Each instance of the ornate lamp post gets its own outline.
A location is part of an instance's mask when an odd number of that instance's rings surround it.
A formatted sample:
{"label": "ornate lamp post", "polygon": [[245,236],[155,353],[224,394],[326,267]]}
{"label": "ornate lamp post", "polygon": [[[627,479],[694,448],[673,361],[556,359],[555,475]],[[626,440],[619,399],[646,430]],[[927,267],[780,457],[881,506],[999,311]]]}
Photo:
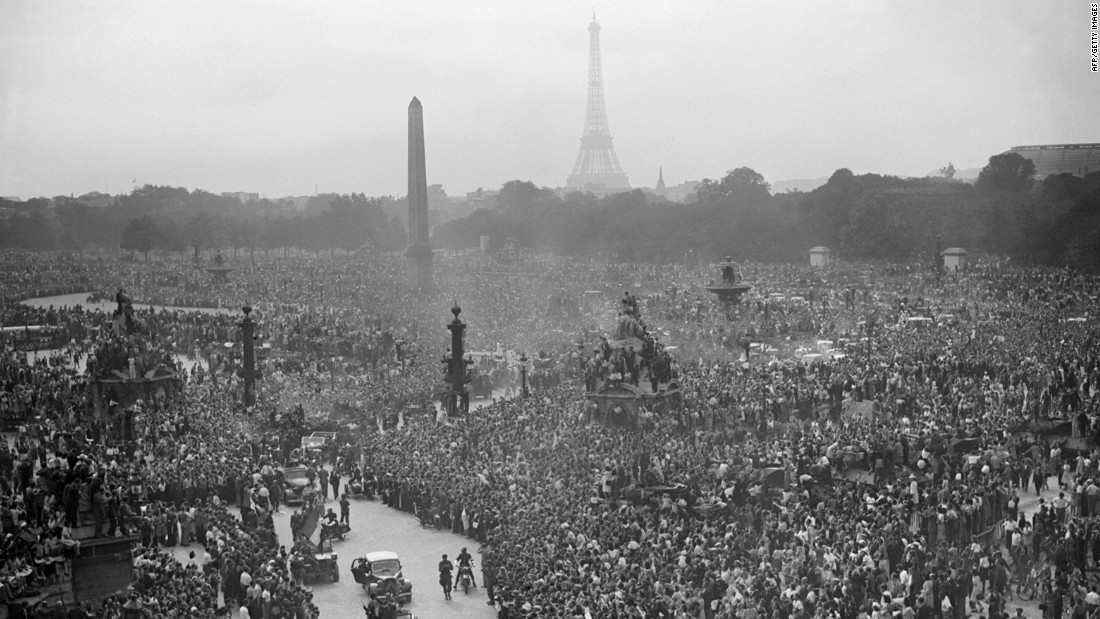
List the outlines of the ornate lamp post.
{"label": "ornate lamp post", "polygon": [[464,336],[466,325],[459,317],[461,310],[456,300],[451,310],[454,318],[447,328],[451,333],[451,355],[448,365],[448,370],[445,381],[450,385],[445,395],[444,407],[449,416],[460,416],[466,414],[469,408],[469,397],[466,385],[470,380],[465,367],[472,362],[465,359],[464,348]]}
{"label": "ornate lamp post", "polygon": [[530,396],[527,382],[527,362],[528,360],[524,351],[519,360],[521,364],[521,394],[524,399]]}
{"label": "ornate lamp post", "polygon": [[244,381],[243,405],[247,408],[254,404],[254,396],[253,392],[255,379],[261,378],[261,372],[256,369],[254,341],[255,333],[255,322],[250,316],[252,309],[249,305],[242,308],[244,317],[238,325],[242,329],[243,347],[242,369],[239,371],[239,375]]}

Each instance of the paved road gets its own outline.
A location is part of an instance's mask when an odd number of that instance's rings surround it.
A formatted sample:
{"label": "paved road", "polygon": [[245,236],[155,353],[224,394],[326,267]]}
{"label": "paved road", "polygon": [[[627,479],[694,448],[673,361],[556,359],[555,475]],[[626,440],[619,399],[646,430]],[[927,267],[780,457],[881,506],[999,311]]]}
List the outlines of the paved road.
{"label": "paved road", "polygon": [[[374,550],[391,550],[397,552],[402,561],[405,576],[413,581],[413,602],[406,607],[419,619],[491,619],[497,615],[487,603],[484,587],[473,588],[468,595],[460,591],[453,593],[453,601],[446,601],[438,584],[437,564],[444,553],[453,559],[466,546],[477,558],[477,543],[466,537],[420,527],[414,516],[385,507],[378,499],[371,501],[352,501],[350,516],[352,532],[344,541],[335,543],[341,574],[339,583],[320,582],[309,585],[323,618],[349,619],[365,616],[361,608],[368,598],[361,586],[355,583],[350,572],[350,564],[357,557]],[[1025,619],[1042,619],[1042,613],[1038,608],[1039,600],[1028,602],[1009,600],[1006,605],[1012,615],[1016,607],[1023,608]],[[1032,489],[1021,495],[1020,509],[1030,518],[1037,509],[1039,498]],[[290,539],[288,510],[284,505],[284,513],[275,515],[276,529],[281,543]],[[1043,492],[1041,497],[1048,502],[1057,496],[1056,484],[1051,480],[1054,489]],[[186,549],[175,548],[175,553],[181,561],[186,561]],[[478,583],[483,584],[480,568],[474,567]],[[338,512],[338,504],[330,498],[328,505]]]}
{"label": "paved road", "polygon": [[[1028,492],[1019,492],[1020,501],[1019,509],[1031,520],[1039,509],[1039,498],[1043,499],[1048,503],[1058,497],[1058,483],[1053,477],[1047,477],[1050,488],[1039,495],[1035,493],[1034,485],[1029,484]],[[1015,616],[1015,608],[1023,608],[1025,619],[1042,619],[1043,613],[1038,607],[1041,601],[1038,597],[1032,601],[1024,601],[1017,599],[1006,601],[1006,609],[1010,615]],[[1016,589],[1013,588],[1013,596]]]}
{"label": "paved road", "polygon": [[[402,562],[404,575],[413,581],[413,600],[406,607],[419,619],[492,619],[497,613],[488,604],[484,587],[471,588],[469,594],[454,592],[451,601],[446,601],[438,582],[437,565],[443,553],[453,560],[465,546],[475,556],[475,577],[479,585],[483,585],[477,542],[463,536],[421,527],[413,516],[387,507],[377,499],[373,501],[352,501],[350,509],[351,534],[334,544],[340,569],[339,582],[321,581],[308,585],[324,619],[348,619],[366,616],[361,606],[369,599],[361,585],[355,583],[349,567],[354,559],[375,550],[391,550],[397,552]],[[280,543],[287,544],[290,539],[290,510],[283,505],[283,513],[276,513],[274,519]],[[178,560],[186,563],[188,551],[199,548],[193,545],[171,549]],[[330,498],[326,505],[339,513],[338,503]],[[237,617],[236,607],[232,606],[232,616]]]}
{"label": "paved road", "polygon": [[[484,587],[472,588],[469,593],[454,592],[451,601],[445,601],[438,580],[437,565],[443,553],[453,560],[465,546],[475,555],[475,576],[479,585],[483,585],[475,540],[446,532],[421,528],[413,516],[387,507],[377,499],[373,501],[352,501],[350,515],[352,532],[345,540],[334,544],[342,574],[338,583],[321,582],[311,585],[315,600],[324,618],[342,618],[363,617],[362,605],[368,598],[361,586],[354,582],[349,566],[355,558],[376,550],[391,550],[397,552],[402,562],[404,575],[413,581],[413,601],[407,607],[419,619],[489,619],[497,615],[488,604]],[[289,539],[289,512],[275,516],[276,528],[280,540]],[[330,498],[328,505],[338,513],[338,505]]]}

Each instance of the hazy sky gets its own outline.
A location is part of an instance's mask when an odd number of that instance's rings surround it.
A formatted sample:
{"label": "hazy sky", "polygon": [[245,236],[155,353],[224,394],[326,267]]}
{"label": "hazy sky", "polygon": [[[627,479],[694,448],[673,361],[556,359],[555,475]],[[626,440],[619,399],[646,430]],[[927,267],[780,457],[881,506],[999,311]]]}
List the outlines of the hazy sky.
{"label": "hazy sky", "polygon": [[594,8],[600,23],[608,116],[619,159],[633,186],[652,186],[663,164],[667,183],[719,176],[732,167],[751,166],[770,180],[825,177],[841,166],[861,172],[922,175],[951,161],[959,168],[980,167],[990,156],[1020,143],[1100,142],[1100,75],[1090,72],[1089,1],[980,0],[758,2],[716,1],[356,0],[346,1],[0,0],[0,195],[28,196],[130,190],[132,181],[225,191],[256,191],[271,197],[326,191],[405,195],[407,105],[414,94],[424,104],[428,179],[455,195],[519,178],[550,187],[564,185],[578,151],[585,107],[589,20]]}

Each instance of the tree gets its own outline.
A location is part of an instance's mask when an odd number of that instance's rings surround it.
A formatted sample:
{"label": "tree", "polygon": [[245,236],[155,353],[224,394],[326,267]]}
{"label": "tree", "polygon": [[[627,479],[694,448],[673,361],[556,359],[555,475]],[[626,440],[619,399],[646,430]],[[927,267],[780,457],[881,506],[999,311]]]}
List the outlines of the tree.
{"label": "tree", "polygon": [[227,221],[222,216],[205,211],[201,211],[191,215],[186,221],[183,227],[183,236],[188,239],[197,240],[203,248],[220,248],[227,244],[229,233]]}
{"label": "tree", "polygon": [[56,216],[58,234],[58,241],[60,248],[65,250],[80,251],[84,250],[92,241],[90,232],[95,226],[97,218],[96,214],[92,208],[80,203],[73,203],[57,207]]}
{"label": "tree", "polygon": [[1070,173],[1052,174],[1043,179],[1040,184],[1041,194],[1048,199],[1057,202],[1067,200],[1074,201],[1100,188],[1100,170],[1081,177],[1076,176]]}
{"label": "tree", "polygon": [[905,231],[900,224],[897,211],[883,194],[867,194],[852,206],[849,223],[842,232],[841,247],[845,255],[874,259],[899,259],[898,248],[903,243]]}
{"label": "tree", "polygon": [[956,173],[955,167],[954,167],[952,162],[948,162],[950,163],[945,167],[940,169],[940,172],[943,177],[949,180],[953,179]]}
{"label": "tree", "polygon": [[761,174],[748,167],[742,167],[729,171],[725,177],[719,181],[704,179],[696,190],[699,202],[704,204],[732,206],[737,207],[764,202],[771,197],[770,186]]}
{"label": "tree", "polygon": [[142,216],[129,220],[122,232],[121,248],[128,251],[137,251],[143,253],[146,261],[148,261],[148,253],[156,244],[159,238],[159,228],[151,216]]}
{"label": "tree", "polygon": [[1032,161],[1017,153],[1009,152],[991,156],[988,163],[980,172],[977,182],[977,187],[982,190],[1016,194],[1023,193],[1031,189],[1035,174],[1035,166]]}
{"label": "tree", "polygon": [[498,207],[506,211],[523,212],[531,211],[541,207],[557,206],[560,202],[552,190],[544,188],[540,189],[530,181],[512,180],[503,185],[497,198]]}
{"label": "tree", "polygon": [[33,251],[47,251],[54,248],[54,236],[49,221],[40,209],[27,214],[21,214],[0,220],[0,249],[10,248],[23,249]]}
{"label": "tree", "polygon": [[157,225],[156,246],[160,251],[184,254],[189,251],[190,245],[193,241],[193,237],[187,237],[183,223],[170,219],[166,219]]}

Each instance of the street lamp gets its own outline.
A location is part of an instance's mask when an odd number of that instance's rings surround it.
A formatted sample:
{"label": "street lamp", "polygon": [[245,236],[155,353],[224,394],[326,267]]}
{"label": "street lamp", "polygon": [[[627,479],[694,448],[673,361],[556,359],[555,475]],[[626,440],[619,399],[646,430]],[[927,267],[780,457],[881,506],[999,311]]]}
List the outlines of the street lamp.
{"label": "street lamp", "polygon": [[469,396],[465,386],[470,380],[465,367],[473,361],[465,359],[464,340],[466,325],[459,317],[461,310],[456,301],[451,311],[454,317],[451,323],[446,327],[451,333],[451,356],[448,363],[447,374],[445,379],[449,386],[446,395],[445,408],[449,416],[460,416],[468,412]]}
{"label": "street lamp", "polygon": [[529,397],[529,393],[527,381],[527,362],[528,360],[524,351],[519,360],[521,364],[521,394],[523,398]]}

